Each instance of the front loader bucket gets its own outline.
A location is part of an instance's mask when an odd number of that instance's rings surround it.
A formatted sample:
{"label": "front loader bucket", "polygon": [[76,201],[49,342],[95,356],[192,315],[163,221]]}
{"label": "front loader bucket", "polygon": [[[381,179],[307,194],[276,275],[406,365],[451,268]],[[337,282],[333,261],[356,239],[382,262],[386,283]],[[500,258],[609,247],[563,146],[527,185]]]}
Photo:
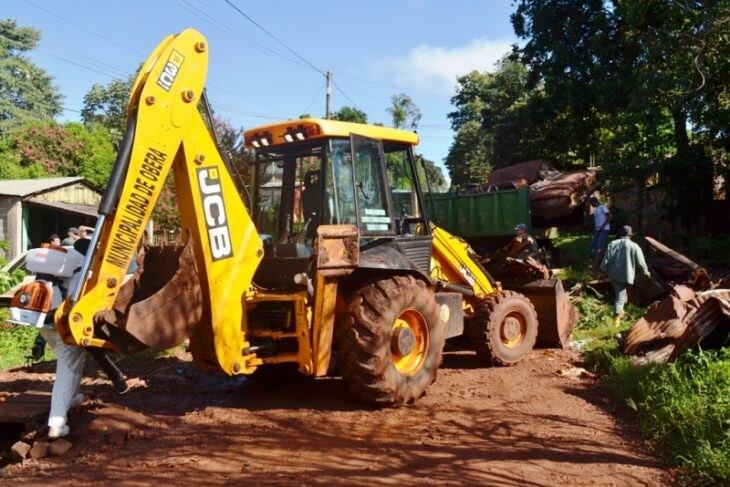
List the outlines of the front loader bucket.
{"label": "front loader bucket", "polygon": [[111,312],[104,312],[97,316],[100,322],[109,323],[115,326],[102,326],[101,330],[123,351],[131,353],[147,348],[162,350],[182,344],[194,331],[201,321],[203,313],[202,293],[194,257],[192,240],[183,246],[147,247],[138,260],[139,266],[133,277],[123,285]]}
{"label": "front loader bucket", "polygon": [[579,316],[577,309],[573,306],[563,288],[562,283],[559,279],[546,279],[533,281],[523,284],[509,287],[509,289],[523,294],[531,301],[537,312],[538,318],[538,329],[537,346],[549,348],[554,347],[563,348],[567,346]]}

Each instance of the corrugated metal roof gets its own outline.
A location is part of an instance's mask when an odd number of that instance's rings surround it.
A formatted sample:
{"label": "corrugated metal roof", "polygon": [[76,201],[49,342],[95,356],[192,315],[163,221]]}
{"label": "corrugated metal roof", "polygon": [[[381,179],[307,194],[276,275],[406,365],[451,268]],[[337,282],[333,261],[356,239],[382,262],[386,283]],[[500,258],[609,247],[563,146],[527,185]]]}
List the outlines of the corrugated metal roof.
{"label": "corrugated metal roof", "polygon": [[23,197],[43,192],[84,180],[84,177],[60,177],[58,178],[22,179],[4,180],[0,180],[0,195]]}

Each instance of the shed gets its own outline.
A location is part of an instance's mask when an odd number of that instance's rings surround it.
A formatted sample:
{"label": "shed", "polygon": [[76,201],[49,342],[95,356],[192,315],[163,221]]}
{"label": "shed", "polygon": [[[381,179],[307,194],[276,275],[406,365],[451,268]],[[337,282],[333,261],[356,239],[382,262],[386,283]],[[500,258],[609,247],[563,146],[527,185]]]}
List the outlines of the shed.
{"label": "shed", "polygon": [[11,260],[20,255],[27,249],[48,241],[49,236],[55,233],[64,238],[69,227],[83,225],[94,226],[98,215],[97,209],[103,193],[82,177],[60,177],[54,178],[0,180],[0,239],[9,242],[9,250],[5,252],[7,260]]}

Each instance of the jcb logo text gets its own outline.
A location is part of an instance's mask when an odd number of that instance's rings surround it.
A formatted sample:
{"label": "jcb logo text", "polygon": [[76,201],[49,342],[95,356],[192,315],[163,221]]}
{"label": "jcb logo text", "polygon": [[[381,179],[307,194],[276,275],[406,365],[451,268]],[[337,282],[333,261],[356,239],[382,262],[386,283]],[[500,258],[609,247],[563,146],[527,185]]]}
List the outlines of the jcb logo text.
{"label": "jcb logo text", "polygon": [[232,247],[225,206],[218,169],[214,167],[203,167],[197,169],[197,175],[210,248],[212,259],[215,261],[233,256]]}

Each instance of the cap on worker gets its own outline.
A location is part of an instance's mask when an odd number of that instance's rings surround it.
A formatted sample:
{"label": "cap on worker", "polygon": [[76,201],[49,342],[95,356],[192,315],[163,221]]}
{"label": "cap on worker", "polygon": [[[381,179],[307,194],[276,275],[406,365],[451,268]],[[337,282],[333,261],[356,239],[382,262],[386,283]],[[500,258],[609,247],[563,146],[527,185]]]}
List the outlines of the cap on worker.
{"label": "cap on worker", "polygon": [[76,227],[69,227],[67,233],[72,233],[77,234],[79,233],[79,229]]}
{"label": "cap on worker", "polygon": [[514,229],[516,231],[527,231],[528,229],[527,225],[524,223],[518,223]]}
{"label": "cap on worker", "polygon": [[629,237],[633,235],[633,231],[631,226],[627,225],[623,225],[625,226],[621,227],[621,236],[627,236]]}

